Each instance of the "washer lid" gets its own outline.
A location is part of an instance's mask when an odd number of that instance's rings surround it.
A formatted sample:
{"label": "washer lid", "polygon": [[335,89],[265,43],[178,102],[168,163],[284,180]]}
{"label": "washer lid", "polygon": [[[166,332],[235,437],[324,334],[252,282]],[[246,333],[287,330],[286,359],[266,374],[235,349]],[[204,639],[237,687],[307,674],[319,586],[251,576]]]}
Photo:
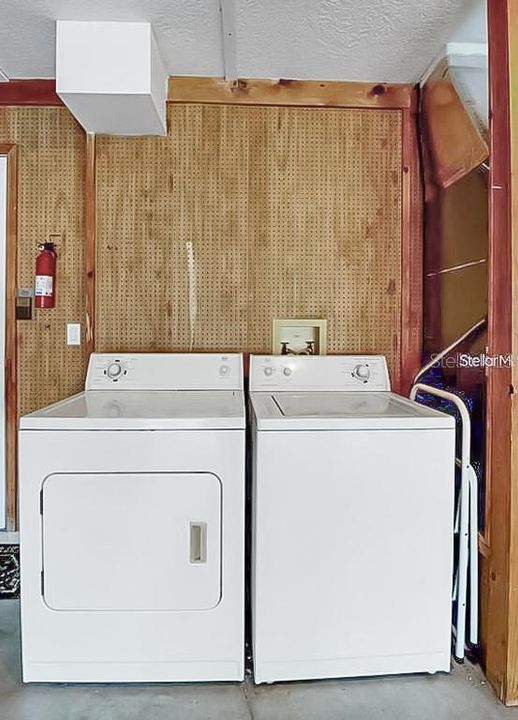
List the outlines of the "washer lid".
{"label": "washer lid", "polygon": [[258,430],[393,429],[447,428],[456,425],[453,417],[390,392],[288,392],[266,393],[255,392],[250,395]]}
{"label": "washer lid", "polygon": [[20,429],[55,430],[142,430],[243,429],[245,425],[244,399],[242,391],[137,391],[113,392],[104,391],[87,391],[20,418]]}

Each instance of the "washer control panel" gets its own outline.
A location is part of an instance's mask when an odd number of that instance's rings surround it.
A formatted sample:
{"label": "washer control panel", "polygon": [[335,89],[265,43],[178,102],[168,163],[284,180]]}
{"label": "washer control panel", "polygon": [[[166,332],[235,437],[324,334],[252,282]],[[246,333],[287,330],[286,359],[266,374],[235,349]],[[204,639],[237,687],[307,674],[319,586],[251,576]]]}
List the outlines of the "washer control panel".
{"label": "washer control panel", "polygon": [[117,382],[121,379],[127,374],[128,370],[124,363],[117,359],[116,359],[105,368],[104,372],[108,380],[110,380],[113,382]]}
{"label": "washer control panel", "polygon": [[251,356],[250,371],[250,391],[285,390],[307,391],[311,390],[330,391],[356,391],[367,390],[386,391],[391,390],[386,358],[382,356],[337,356]]}
{"label": "washer control panel", "polygon": [[367,363],[360,363],[355,366],[352,372],[352,376],[361,382],[366,383],[369,381],[371,373],[370,365],[367,361]]}
{"label": "washer control panel", "polygon": [[243,359],[241,354],[157,353],[129,354],[125,353],[116,355],[93,353],[90,358],[86,383],[86,390],[172,390],[220,389],[241,390],[243,385]]}

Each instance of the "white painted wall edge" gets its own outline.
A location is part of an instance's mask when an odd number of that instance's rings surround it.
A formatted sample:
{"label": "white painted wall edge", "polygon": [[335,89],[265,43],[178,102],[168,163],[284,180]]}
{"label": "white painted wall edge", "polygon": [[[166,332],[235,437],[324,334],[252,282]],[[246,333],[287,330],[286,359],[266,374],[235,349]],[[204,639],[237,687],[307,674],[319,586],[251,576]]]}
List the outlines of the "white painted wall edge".
{"label": "white painted wall edge", "polygon": [[221,16],[222,45],[223,59],[225,78],[228,82],[238,80],[237,55],[236,20],[235,15],[235,4],[234,0],[219,0],[219,8]]}
{"label": "white painted wall edge", "polygon": [[487,69],[488,65],[488,45],[484,43],[462,43],[454,42],[447,44],[447,52],[448,64],[450,67],[465,68],[474,68]]}
{"label": "white painted wall edge", "polygon": [[476,69],[487,70],[488,66],[488,55],[461,55],[453,54],[448,56],[448,66],[452,68],[461,69],[472,68]]}
{"label": "white painted wall edge", "polygon": [[446,55],[470,56],[472,55],[479,56],[488,56],[488,47],[487,43],[456,42],[450,42],[446,44]]}
{"label": "white painted wall edge", "polygon": [[442,60],[447,59],[448,65],[458,67],[466,67],[487,68],[488,48],[486,43],[451,42],[443,45],[437,55],[419,81],[420,88],[424,85],[432,74],[437,66]]}

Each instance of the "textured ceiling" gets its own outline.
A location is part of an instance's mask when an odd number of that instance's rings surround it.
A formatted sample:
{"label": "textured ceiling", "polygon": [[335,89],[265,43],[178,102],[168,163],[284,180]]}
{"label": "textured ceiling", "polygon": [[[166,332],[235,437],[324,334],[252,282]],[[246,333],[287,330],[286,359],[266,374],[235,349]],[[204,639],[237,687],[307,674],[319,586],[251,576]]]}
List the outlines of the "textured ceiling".
{"label": "textured ceiling", "polygon": [[[277,77],[399,82],[417,82],[449,37],[460,16],[474,0],[234,0],[237,32],[237,68],[239,77]],[[0,68],[11,78],[55,77],[54,53],[55,20],[85,20],[150,21],[153,25],[168,74],[220,76],[224,74],[218,0],[0,0]]]}

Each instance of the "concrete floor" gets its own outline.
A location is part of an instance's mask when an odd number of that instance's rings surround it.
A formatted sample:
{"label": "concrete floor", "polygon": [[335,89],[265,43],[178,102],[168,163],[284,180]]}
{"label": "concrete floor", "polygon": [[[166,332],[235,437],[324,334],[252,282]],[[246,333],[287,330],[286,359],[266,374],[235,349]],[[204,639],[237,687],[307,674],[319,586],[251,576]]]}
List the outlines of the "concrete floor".
{"label": "concrete floor", "polygon": [[454,666],[452,675],[398,677],[387,679],[305,682],[256,687],[250,681],[244,684],[152,685],[96,685],[82,686],[60,685],[41,685],[23,686],[20,681],[18,602],[3,600],[0,604],[0,720],[346,720],[496,720],[513,717],[518,720],[518,710],[504,708],[496,699],[477,668],[470,665]]}

